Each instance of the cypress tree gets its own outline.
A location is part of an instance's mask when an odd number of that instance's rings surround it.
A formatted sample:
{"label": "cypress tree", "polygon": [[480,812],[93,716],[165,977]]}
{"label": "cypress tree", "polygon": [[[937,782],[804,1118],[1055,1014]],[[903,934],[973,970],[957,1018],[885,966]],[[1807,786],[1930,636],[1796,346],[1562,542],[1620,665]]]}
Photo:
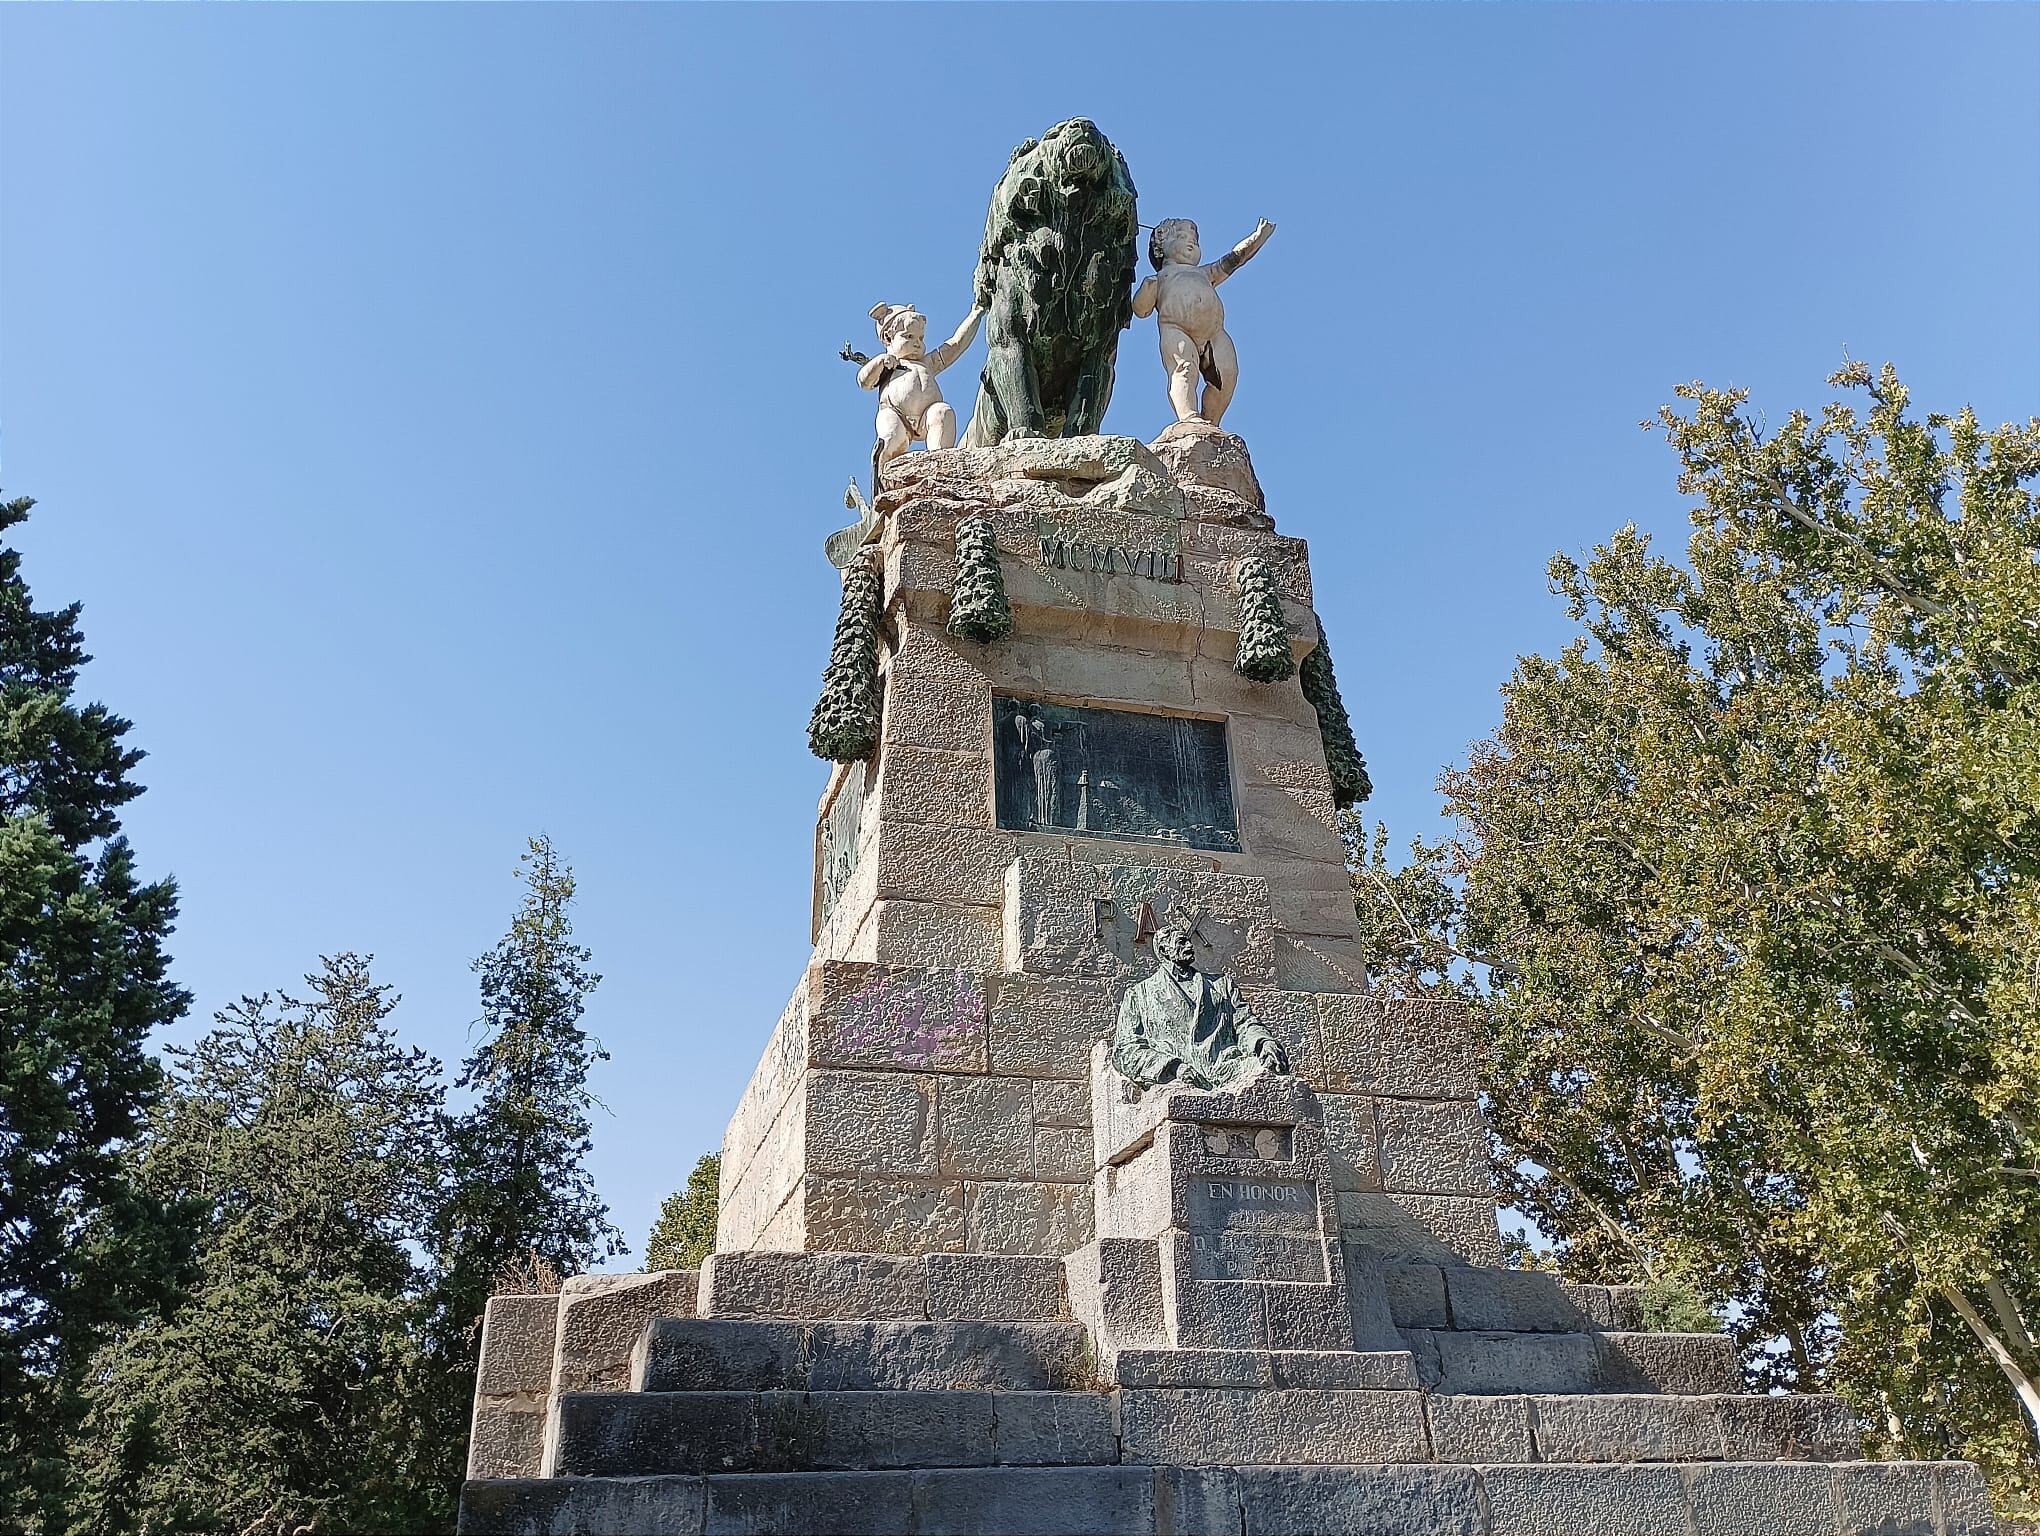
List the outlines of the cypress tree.
{"label": "cypress tree", "polygon": [[518,870],[526,893],[504,939],[474,963],[481,980],[483,1038],[464,1064],[456,1086],[473,1091],[476,1101],[449,1127],[450,1188],[434,1219],[436,1443],[442,1448],[441,1478],[450,1496],[463,1468],[480,1320],[490,1294],[517,1271],[579,1274],[598,1260],[627,1251],[583,1162],[591,1148],[589,1070],[608,1055],[580,1026],[587,996],[599,982],[586,947],[574,942],[568,914],[575,892],[574,874],[548,838],[532,838]]}
{"label": "cypress tree", "polygon": [[[81,1383],[92,1352],[111,1331],[161,1302],[174,1287],[182,1256],[170,1213],[133,1186],[123,1154],[160,1089],[160,1069],[145,1048],[150,1031],[183,1015],[189,996],[169,981],[164,946],[177,910],[171,881],[142,882],[116,812],[142,791],[129,775],[143,755],[123,742],[130,722],[72,698],[84,653],[76,605],[48,612],[33,607],[16,548],[0,543],[0,1508],[19,1512],[25,1523],[47,1521],[64,1501],[66,1437],[82,1413]],[[0,535],[24,521],[34,503],[24,498],[0,504]]]}
{"label": "cypress tree", "polygon": [[1365,801],[1371,794],[1371,779],[1357,744],[1348,713],[1342,700],[1321,618],[1316,622],[1318,644],[1305,658],[1300,669],[1300,682],[1303,692],[1317,714],[1336,806],[1346,809]]}
{"label": "cypress tree", "polygon": [[714,1251],[719,1191],[720,1157],[716,1154],[703,1155],[691,1173],[685,1189],[668,1196],[646,1241],[645,1270],[696,1269],[707,1255]]}
{"label": "cypress tree", "polygon": [[309,978],[307,999],[251,997],[217,1015],[215,1028],[188,1050],[172,1050],[172,1090],[153,1118],[137,1176],[154,1194],[197,1212],[198,1272],[185,1305],[167,1321],[137,1327],[102,1350],[94,1365],[94,1407],[78,1454],[86,1495],[73,1530],[97,1532],[388,1531],[431,1529],[447,1510],[422,1475],[427,1455],[417,1421],[425,1274],[412,1255],[436,1200],[443,1152],[438,1062],[398,1043],[385,1021],[395,1000],[371,979],[367,959],[342,953]]}
{"label": "cypress tree", "polygon": [[817,758],[852,763],[867,757],[877,748],[881,723],[881,698],[877,669],[882,578],[869,557],[859,557],[844,571],[841,606],[830,657],[823,676],[823,689],[810,719],[809,747]]}
{"label": "cypress tree", "polygon": [[1000,568],[995,530],[988,518],[970,517],[959,523],[956,530],[956,579],[947,626],[951,634],[986,644],[1011,635],[1014,623]]}
{"label": "cypress tree", "polygon": [[1295,669],[1280,597],[1271,565],[1262,557],[1250,556],[1240,561],[1235,575],[1240,599],[1240,630],[1234,670],[1255,681],[1274,682],[1289,678]]}

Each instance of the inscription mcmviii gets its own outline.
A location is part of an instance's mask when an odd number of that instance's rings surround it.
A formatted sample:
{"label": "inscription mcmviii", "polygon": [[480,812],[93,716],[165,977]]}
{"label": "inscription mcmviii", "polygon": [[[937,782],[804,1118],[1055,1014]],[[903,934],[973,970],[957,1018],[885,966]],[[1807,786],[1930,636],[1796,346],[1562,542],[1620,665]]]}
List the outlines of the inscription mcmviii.
{"label": "inscription mcmviii", "polygon": [[1011,830],[1054,831],[1233,852],[1241,849],[1224,724],[1220,721],[1049,704],[1002,697],[995,699],[995,780],[999,827]]}

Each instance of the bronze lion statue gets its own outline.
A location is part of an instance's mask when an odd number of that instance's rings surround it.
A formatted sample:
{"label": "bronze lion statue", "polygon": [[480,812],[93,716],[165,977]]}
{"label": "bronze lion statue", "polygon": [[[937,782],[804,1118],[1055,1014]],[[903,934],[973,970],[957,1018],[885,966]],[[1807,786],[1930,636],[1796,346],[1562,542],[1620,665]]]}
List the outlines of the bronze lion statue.
{"label": "bronze lion statue", "polygon": [[988,446],[1013,438],[1077,436],[1099,432],[1112,391],[1118,334],[1130,323],[1137,248],[1136,192],[1123,156],[1091,121],[1075,117],[1016,149],[992,196],[975,282],[975,300],[986,307],[987,356],[975,413],[960,446]]}

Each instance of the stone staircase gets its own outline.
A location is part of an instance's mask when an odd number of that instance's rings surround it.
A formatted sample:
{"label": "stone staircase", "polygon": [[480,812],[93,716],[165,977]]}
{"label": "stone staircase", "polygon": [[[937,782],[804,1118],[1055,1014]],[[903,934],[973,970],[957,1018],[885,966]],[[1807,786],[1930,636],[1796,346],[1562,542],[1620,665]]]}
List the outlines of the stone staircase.
{"label": "stone staircase", "polygon": [[1734,1396],[1727,1340],[1601,1326],[1633,1319],[1634,1294],[1561,1287],[1547,1277],[1461,1266],[1349,1266],[1354,1294],[1389,1298],[1390,1320],[1356,1306],[1356,1335],[1387,1348],[1315,1350],[1124,1348],[1105,1366],[1087,1328],[1071,1319],[1058,1260],[1015,1256],[722,1253],[694,1275],[592,1277],[556,1297],[500,1297],[490,1304],[472,1465],[458,1529],[473,1536],[934,1533],[950,1536],[1293,1536],[1330,1532],[1399,1536],[1978,1536],[1996,1529],[1977,1473],[1967,1465],[1861,1463],[1851,1418],[1837,1398]]}

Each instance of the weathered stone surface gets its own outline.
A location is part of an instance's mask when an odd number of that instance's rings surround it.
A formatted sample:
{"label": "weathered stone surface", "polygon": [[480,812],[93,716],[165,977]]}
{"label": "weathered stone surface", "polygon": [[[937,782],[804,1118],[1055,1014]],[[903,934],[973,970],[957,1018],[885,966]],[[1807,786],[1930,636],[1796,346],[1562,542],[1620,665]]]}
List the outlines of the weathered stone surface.
{"label": "weathered stone surface", "polygon": [[1587,1330],[1592,1323],[1552,1276],[1535,1271],[1497,1269],[1459,1265],[1441,1269],[1454,1328],[1465,1330],[1548,1332],[1575,1332]]}
{"label": "weathered stone surface", "polygon": [[1945,1536],[1996,1536],[1998,1527],[1981,1474],[1974,1465],[1939,1463],[1934,1469]]}
{"label": "weathered stone surface", "polygon": [[1338,1197],[1341,1235],[1376,1256],[1446,1264],[1461,1263],[1498,1267],[1500,1259],[1499,1232],[1492,1198],[1410,1195],[1341,1191]]}
{"label": "weathered stone surface", "polygon": [[899,745],[966,754],[983,752],[989,737],[991,704],[989,682],[962,649],[967,642],[955,641],[924,625],[909,625],[903,635],[899,650],[892,655],[884,680],[885,703],[881,733],[882,754]]}
{"label": "weathered stone surface", "polygon": [[478,1401],[472,1419],[467,1468],[468,1478],[492,1479],[535,1477],[542,1469],[545,1418],[543,1398],[537,1402],[520,1402],[505,1406]]}
{"label": "weathered stone surface", "polygon": [[1276,984],[1286,989],[1311,993],[1359,993],[1368,985],[1364,954],[1357,941],[1329,936],[1276,933],[1274,941],[1274,967]]}
{"label": "weathered stone surface", "polygon": [[1440,1329],[1452,1327],[1452,1323],[1447,1307],[1443,1270],[1439,1265],[1410,1262],[1383,1261],[1377,1259],[1367,1263],[1368,1271],[1382,1288],[1395,1325],[1401,1328]]}
{"label": "weathered stone surface", "polygon": [[1320,1000],[1321,1030],[1325,1062],[1325,1087],[1334,1091],[1383,1094],[1409,1098],[1470,1098],[1475,1090],[1475,1045],[1465,1009],[1457,1004],[1386,998],[1370,995],[1328,995]]}
{"label": "weathered stone surface", "polygon": [[[1493,1536],[1690,1536],[1687,1503],[1680,1469],[1673,1466],[1540,1465],[1536,1466],[1494,1466],[1482,1470]],[[1755,1523],[1746,1530],[1774,1536],[1770,1526]]]}
{"label": "weathered stone surface", "polygon": [[1062,1258],[1050,1255],[957,1254],[931,1253],[925,1259],[929,1317],[1021,1321],[1054,1321],[1069,1318]]}
{"label": "weathered stone surface", "polygon": [[1485,1133],[1477,1105],[1466,1101],[1386,1099],[1376,1100],[1381,1188],[1397,1193],[1492,1196],[1493,1185],[1488,1167]]}
{"label": "weathered stone surface", "polygon": [[1471,1469],[1436,1467],[1334,1466],[1289,1468],[1246,1467],[1239,1474],[1246,1536],[1481,1536],[1486,1530],[1479,1479]]}
{"label": "weathered stone surface", "polygon": [[554,1392],[622,1390],[630,1383],[632,1352],[653,1318],[693,1316],[696,1310],[698,1274],[692,1270],[574,1277],[565,1282],[559,1299]]}
{"label": "weathered stone surface", "polygon": [[819,1001],[809,1023],[812,1065],[832,1067],[869,1067],[898,1071],[985,1072],[987,1065],[987,983],[985,975],[968,970],[890,966],[833,960],[818,968]]}
{"label": "weathered stone surface", "polygon": [[551,1387],[559,1296],[555,1295],[504,1295],[490,1297],[485,1312],[478,1364],[477,1391],[484,1396],[546,1393]]}
{"label": "weathered stone surface", "polygon": [[1601,1378],[1603,1390],[1629,1392],[1660,1392],[1687,1395],[1735,1393],[1741,1378],[1733,1339],[1719,1334],[1630,1333],[1610,1331],[1595,1336],[1601,1355]]}
{"label": "weathered stone surface", "polygon": [[[1382,1187],[1373,1099],[1359,1096],[1325,1093],[1319,1095],[1327,1145],[1331,1155],[1334,1188],[1349,1191],[1379,1191]],[[1309,1071],[1299,1070],[1298,1075],[1308,1082],[1313,1078]]]}
{"label": "weathered stone surface", "polygon": [[804,1181],[802,1192],[805,1245],[813,1249],[849,1253],[913,1255],[933,1251],[962,1251],[966,1246],[966,1187],[959,1182],[871,1175],[847,1176],[811,1176]]}
{"label": "weathered stone surface", "polygon": [[667,1392],[788,1390],[804,1387],[808,1379],[808,1352],[805,1331],[796,1323],[718,1318],[664,1318],[651,1322],[634,1353],[631,1387],[636,1391]]}
{"label": "weathered stone surface", "polygon": [[[1145,904],[1160,922],[1172,908],[1198,912],[1198,968],[1231,975],[1246,989],[1274,982],[1274,931],[1266,882],[1253,876],[1212,871],[1209,854],[1202,869],[1181,869],[1156,863],[1108,862],[1073,857],[1063,849],[1028,848],[1010,867],[1005,884],[1006,970],[1045,976],[1084,976],[1111,982],[1112,1002],[1093,1038],[1106,1034],[1116,1011],[1119,985],[1150,967],[1138,954],[1130,920]],[[1109,901],[1113,922],[1101,928],[1098,901]],[[1120,845],[1099,844],[1117,854]]]}
{"label": "weathered stone surface", "polygon": [[1725,1458],[1734,1461],[1774,1459],[1815,1460],[1848,1460],[1860,1454],[1861,1436],[1852,1411],[1841,1398],[1822,1395],[1726,1397],[1714,1399],[1722,1425]]}
{"label": "weathered stone surface", "polygon": [[1741,1536],[1760,1531],[1766,1536],[1832,1536],[1839,1524],[1833,1474],[1827,1466],[1784,1463],[1728,1463],[1687,1469],[1694,1536]]}
{"label": "weathered stone surface", "polygon": [[1413,1358],[1405,1351],[1338,1352],[1205,1349],[1129,1349],[1118,1354],[1116,1379],[1120,1386],[1142,1388],[1157,1387],[1357,1389],[1390,1390],[1414,1388],[1418,1385]]}
{"label": "weathered stone surface", "polygon": [[976,1252],[1049,1255],[1069,1253],[1091,1239],[1093,1222],[1089,1187],[1081,1184],[1025,1182],[967,1184],[969,1249]]}
{"label": "weathered stone surface", "polygon": [[1613,1394],[1584,1396],[1538,1396],[1533,1399],[1539,1458],[1548,1462],[1631,1462],[1720,1460],[1724,1451],[1718,1412],[1713,1399]]}
{"label": "weathered stone surface", "polygon": [[993,1401],[996,1459],[1009,1466],[1073,1466],[1114,1464],[1120,1459],[1111,1398],[1103,1392],[1030,1390],[994,1392]]}
{"label": "weathered stone surface", "polygon": [[586,1533],[592,1536],[697,1536],[703,1531],[705,1489],[702,1479],[685,1476],[594,1480],[556,1479],[469,1481],[463,1489],[457,1529],[461,1536],[552,1536],[556,1533]]}
{"label": "weathered stone surface", "polygon": [[1159,1253],[1154,1242],[1110,1236],[1098,1238],[1066,1257],[1067,1288],[1072,1314],[1088,1328],[1105,1349],[1161,1347],[1166,1343],[1165,1305]]}
{"label": "weathered stone surface", "polygon": [[826,1391],[936,1390],[976,1388],[1034,1392],[1089,1387],[1092,1383],[1087,1337],[1076,1323],[998,1323],[977,1321],[933,1320],[921,1322],[823,1322],[806,1328],[807,1367],[804,1379],[785,1383],[786,1387]]}
{"label": "weathered stone surface", "polygon": [[1038,977],[1007,974],[994,978],[989,1022],[990,1068],[995,1073],[1038,1078],[1085,1079],[1092,1046],[1110,1032],[1117,1010],[1116,986],[1108,980]]}
{"label": "weathered stone surface", "polygon": [[1426,1400],[1434,1456],[1441,1462],[1480,1463],[1521,1463],[1535,1460],[1529,1399],[1521,1396],[1458,1396],[1433,1394]]}
{"label": "weathered stone surface", "polygon": [[[1164,1480],[1148,1469],[1133,1467],[990,1469],[916,1475],[914,1495],[915,1530],[962,1536],[1120,1536],[1157,1531],[1157,1488]],[[1199,1520],[1178,1525],[1185,1533],[1220,1530]]]}
{"label": "weathered stone surface", "polygon": [[935,1134],[935,1084],[932,1078],[896,1072],[857,1072],[817,1069],[809,1072],[806,1093],[806,1165],[810,1174],[867,1172],[932,1177],[938,1174]]}
{"label": "weathered stone surface", "polygon": [[925,1273],[921,1260],[862,1252],[751,1252],[710,1254],[702,1269],[699,1309],[702,1316],[771,1319],[918,1319],[927,1316],[928,1298]]}
{"label": "weathered stone surface", "polygon": [[1121,1392],[1122,1454],[1127,1461],[1187,1465],[1307,1465],[1346,1462],[1405,1462],[1426,1460],[1427,1446],[1422,1396],[1416,1392],[1285,1389],[1192,1389],[1128,1389]]}
{"label": "weathered stone surface", "polygon": [[966,1178],[1030,1178],[1034,1173],[1034,1101],[1031,1080],[1017,1077],[955,1077],[941,1080],[938,1099],[938,1164],[943,1175]]}
{"label": "weathered stone surface", "polygon": [[1002,899],[1006,869],[1018,849],[1018,841],[1011,833],[911,822],[895,822],[889,816],[881,821],[875,852],[875,893],[879,899],[995,905]]}
{"label": "weathered stone surface", "polygon": [[1245,441],[1236,435],[1199,421],[1174,423],[1148,446],[1178,486],[1217,493],[1214,497],[1192,498],[1188,505],[1188,515],[1271,531],[1274,523],[1265,514],[1266,502]]}
{"label": "weathered stone surface", "polygon": [[920,822],[993,830],[991,760],[984,751],[954,752],[898,746],[881,758],[878,793],[888,820]]}
{"label": "weathered stone surface", "polygon": [[814,1536],[895,1536],[913,1530],[913,1474],[904,1472],[754,1474],[713,1477],[707,1480],[706,1531],[717,1536],[778,1536],[782,1533],[810,1533]]}
{"label": "weathered stone surface", "polygon": [[1501,1333],[1412,1330],[1407,1333],[1426,1387],[1435,1392],[1478,1394],[1527,1393],[1589,1393],[1598,1390],[1598,1357],[1592,1337],[1575,1334]]}
{"label": "weathered stone surface", "polygon": [[1934,1469],[1928,1464],[1858,1464],[1835,1468],[1835,1486],[1839,1536],[1939,1536]]}
{"label": "weathered stone surface", "polygon": [[998,905],[900,899],[874,899],[841,958],[859,961],[886,960],[906,966],[944,968],[973,972],[988,972],[998,969],[1001,946],[1001,910]]}

